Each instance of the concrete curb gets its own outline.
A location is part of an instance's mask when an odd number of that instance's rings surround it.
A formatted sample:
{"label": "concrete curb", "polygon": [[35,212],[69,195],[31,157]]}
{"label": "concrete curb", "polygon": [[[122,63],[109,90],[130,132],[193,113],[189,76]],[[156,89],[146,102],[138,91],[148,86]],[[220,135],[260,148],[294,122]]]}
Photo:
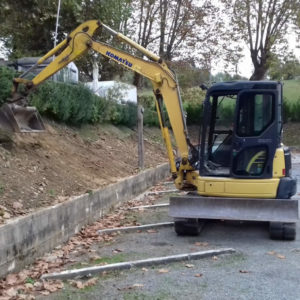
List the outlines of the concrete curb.
{"label": "concrete curb", "polygon": [[96,232],[99,234],[108,234],[116,232],[135,232],[138,230],[144,230],[156,228],[169,227],[174,225],[174,222],[162,222],[164,223],[145,224],[146,225],[132,226],[115,228],[111,228],[99,230]]}
{"label": "concrete curb", "polygon": [[43,209],[26,216],[17,218],[10,221],[6,224],[0,226],[0,277],[4,276],[8,273],[18,271],[26,265],[33,262],[36,258],[51,250],[56,246],[66,241],[72,236],[80,231],[83,226],[89,224],[103,216],[112,206],[131,199],[142,193],[156,183],[165,178],[169,175],[169,164],[164,164],[154,168],[150,169],[133,176],[124,179],[116,183],[95,191],[91,193],[72,198],[67,201],[54,206]]}
{"label": "concrete curb", "polygon": [[115,271],[119,270],[130,269],[134,267],[143,267],[155,265],[164,264],[189,260],[195,260],[219,255],[223,254],[227,254],[236,253],[235,249],[231,248],[226,248],[224,249],[210,250],[198,252],[190,253],[161,257],[152,258],[141,260],[131,261],[112,264],[101,266],[96,266],[78,269],[76,270],[69,270],[63,271],[59,273],[54,273],[42,275],[41,279],[69,279],[76,278],[87,277],[109,271]]}

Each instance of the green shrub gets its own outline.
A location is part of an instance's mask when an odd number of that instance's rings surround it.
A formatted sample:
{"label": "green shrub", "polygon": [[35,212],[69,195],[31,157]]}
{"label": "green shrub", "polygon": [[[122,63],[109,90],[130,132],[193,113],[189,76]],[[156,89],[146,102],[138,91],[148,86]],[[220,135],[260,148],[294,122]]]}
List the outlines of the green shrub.
{"label": "green shrub", "polygon": [[205,98],[205,92],[203,91],[198,87],[192,87],[194,88],[189,88],[182,91],[182,95],[183,107],[186,113],[186,120],[188,125],[196,124],[200,124],[202,119],[203,107],[203,102]]}
{"label": "green shrub", "polygon": [[11,93],[13,85],[13,78],[15,77],[16,73],[15,71],[9,68],[5,67],[0,67],[0,105],[2,105],[11,95]]}
{"label": "green shrub", "polygon": [[30,103],[35,106],[36,106],[40,113],[59,121],[74,125],[80,125],[86,123],[101,123],[108,122],[117,125],[124,125],[130,127],[136,126],[137,116],[137,108],[136,104],[130,103],[122,104],[111,99],[109,100],[99,97],[92,92],[86,87],[82,85],[73,85],[64,83],[48,81],[37,88],[30,96]]}
{"label": "green shrub", "polygon": [[283,105],[283,122],[290,122],[288,121],[295,122],[300,122],[300,98],[299,96],[298,100],[292,101],[288,101],[284,96]]}
{"label": "green shrub", "polygon": [[148,126],[152,126],[159,127],[159,121],[157,113],[157,111],[153,109],[149,108],[146,107],[144,111],[144,124]]}
{"label": "green shrub", "polygon": [[83,123],[93,123],[106,121],[107,104],[105,100],[95,95],[87,88],[81,85],[74,85],[63,83],[48,81],[37,88],[35,92],[30,95],[30,101],[32,105],[36,106],[40,113],[51,117],[57,120],[65,122],[70,124],[79,125]]}
{"label": "green shrub", "polygon": [[138,100],[139,104],[140,104],[145,108],[155,108],[155,97],[153,93],[153,92],[149,93],[145,93],[138,96]]}

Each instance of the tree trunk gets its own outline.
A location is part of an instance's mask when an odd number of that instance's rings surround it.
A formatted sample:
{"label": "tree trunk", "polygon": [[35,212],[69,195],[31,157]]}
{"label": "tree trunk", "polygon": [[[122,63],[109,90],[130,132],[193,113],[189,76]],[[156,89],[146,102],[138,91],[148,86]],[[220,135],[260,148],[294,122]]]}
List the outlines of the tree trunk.
{"label": "tree trunk", "polygon": [[143,84],[143,78],[139,73],[135,72],[134,75],[133,85],[135,85],[137,89],[141,88]]}
{"label": "tree trunk", "polygon": [[255,69],[253,73],[250,78],[251,81],[258,80],[264,80],[268,69],[266,65],[262,65],[255,67]]}

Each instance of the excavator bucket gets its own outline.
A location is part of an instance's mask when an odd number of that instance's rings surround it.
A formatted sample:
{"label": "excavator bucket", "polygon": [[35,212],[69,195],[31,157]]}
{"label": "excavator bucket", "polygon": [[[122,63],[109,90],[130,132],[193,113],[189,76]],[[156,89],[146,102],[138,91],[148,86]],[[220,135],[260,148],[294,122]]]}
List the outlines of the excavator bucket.
{"label": "excavator bucket", "polygon": [[40,132],[45,131],[45,127],[41,118],[36,108],[29,106],[24,107],[16,104],[11,104],[5,103],[0,109],[0,129],[5,131],[24,132]]}
{"label": "excavator bucket", "polygon": [[175,218],[198,219],[208,219],[231,220],[256,221],[281,222],[297,222],[299,218],[299,203],[298,199],[254,199],[211,197],[192,196],[189,195],[185,196],[175,196],[170,198],[170,206],[169,215]]}

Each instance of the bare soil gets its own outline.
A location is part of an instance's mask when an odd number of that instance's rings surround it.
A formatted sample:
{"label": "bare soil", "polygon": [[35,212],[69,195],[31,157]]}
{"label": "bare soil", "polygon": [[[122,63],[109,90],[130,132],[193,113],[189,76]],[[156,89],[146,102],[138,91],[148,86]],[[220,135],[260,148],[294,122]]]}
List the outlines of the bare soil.
{"label": "bare soil", "polygon": [[[25,214],[38,208],[52,205],[65,200],[72,196],[81,194],[93,189],[97,189],[109,184],[116,182],[122,178],[138,172],[137,132],[125,127],[115,127],[111,125],[87,126],[79,129],[67,127],[48,121],[46,122],[47,132],[37,134],[15,134],[10,137],[0,139],[0,223],[14,216]],[[167,161],[163,143],[161,139],[161,134],[158,128],[145,128],[145,169]]]}

